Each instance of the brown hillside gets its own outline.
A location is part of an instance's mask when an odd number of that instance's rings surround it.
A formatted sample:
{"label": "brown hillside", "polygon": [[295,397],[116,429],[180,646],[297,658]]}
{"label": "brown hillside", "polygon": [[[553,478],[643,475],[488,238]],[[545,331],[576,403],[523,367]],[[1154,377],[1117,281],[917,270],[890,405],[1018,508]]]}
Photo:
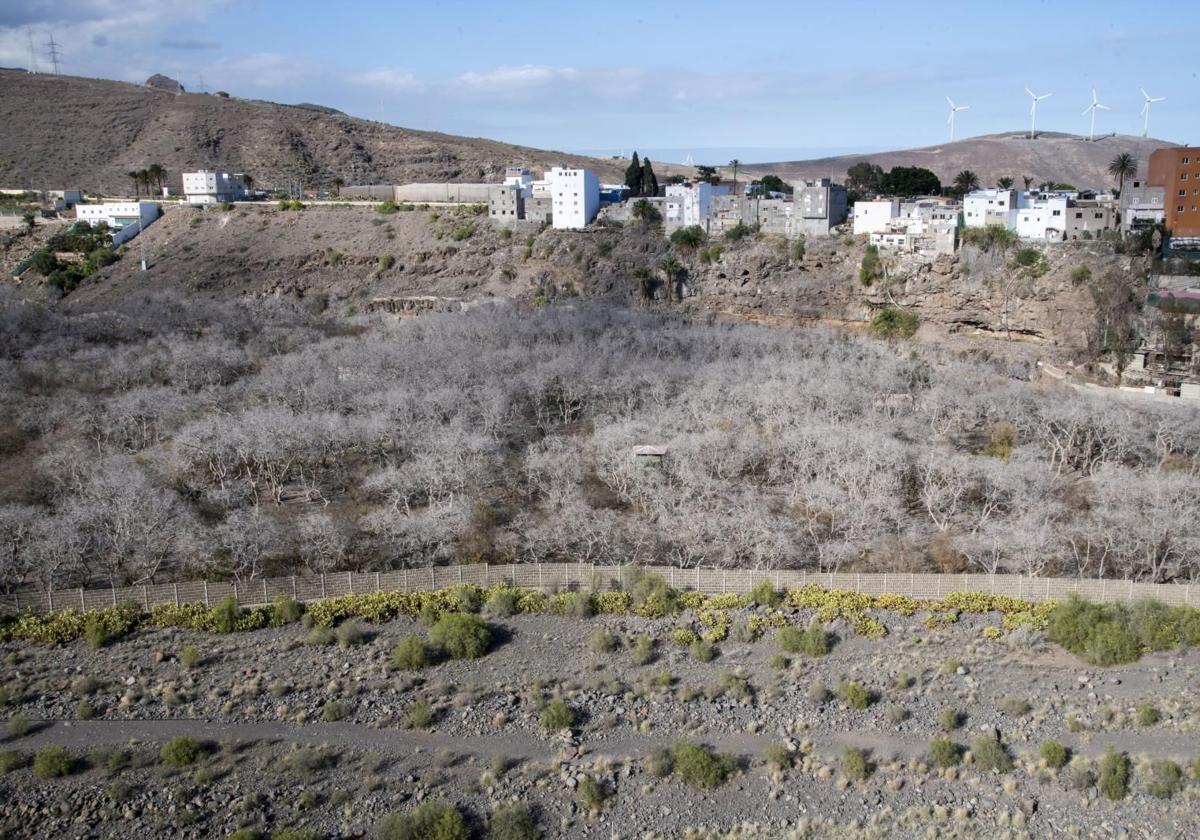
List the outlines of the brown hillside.
{"label": "brown hillside", "polygon": [[526,165],[540,169],[559,163],[588,165],[604,179],[618,178],[624,166],[614,162],[478,139],[407,129],[356,118],[312,106],[292,106],[202,94],[182,94],[111,81],[0,70],[0,187],[77,188],[112,193],[130,192],[128,173],[156,162],[164,166],[177,187],[180,172],[209,166],[250,173],[263,188],[300,179],[306,186],[327,186],[338,176],[347,183],[478,180],[496,178],[507,165]]}
{"label": "brown hillside", "polygon": [[957,173],[966,169],[974,170],[983,185],[992,185],[1001,177],[1011,177],[1019,188],[1023,176],[1030,176],[1035,184],[1047,181],[1070,183],[1081,188],[1115,186],[1107,170],[1110,162],[1118,153],[1129,152],[1138,162],[1138,173],[1144,175],[1150,154],[1156,149],[1177,145],[1163,140],[1124,135],[1098,137],[1093,143],[1077,135],[1050,132],[1040,133],[1035,142],[1017,132],[975,137],[935,146],[898,151],[847,155],[810,160],[745,165],[738,170],[757,175],[773,173],[787,179],[830,177],[843,182],[848,168],[861,161],[869,161],[887,170],[896,166],[922,166],[935,172],[945,185],[952,182]]}

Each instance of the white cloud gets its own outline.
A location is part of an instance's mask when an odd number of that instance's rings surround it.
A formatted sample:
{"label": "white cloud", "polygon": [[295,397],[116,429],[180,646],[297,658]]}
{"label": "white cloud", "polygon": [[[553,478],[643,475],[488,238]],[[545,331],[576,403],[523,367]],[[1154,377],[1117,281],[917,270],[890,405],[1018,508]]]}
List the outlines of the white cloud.
{"label": "white cloud", "polygon": [[213,85],[233,90],[243,90],[257,88],[278,88],[319,74],[320,68],[311,62],[279,53],[265,52],[242,57],[222,60],[206,65],[204,70]]}
{"label": "white cloud", "polygon": [[581,74],[573,68],[567,67],[558,68],[544,65],[522,65],[520,66],[502,66],[486,72],[467,72],[458,77],[457,82],[471,90],[492,94],[502,94],[527,91],[536,88],[543,88],[550,85],[576,82]]}

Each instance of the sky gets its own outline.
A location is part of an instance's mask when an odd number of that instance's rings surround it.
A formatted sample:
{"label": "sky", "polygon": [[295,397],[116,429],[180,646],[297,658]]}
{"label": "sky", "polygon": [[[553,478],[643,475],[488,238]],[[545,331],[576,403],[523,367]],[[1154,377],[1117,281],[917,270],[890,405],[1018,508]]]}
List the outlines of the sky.
{"label": "sky", "polygon": [[1179,143],[1200,144],[1200,50],[1172,46],[1200,43],[1200,2],[1176,0],[1163,4],[1069,0],[901,4],[894,2],[639,2],[422,0],[384,3],[247,0],[0,0],[0,66],[29,68],[31,39],[35,70],[51,70],[46,45],[52,37],[59,46],[62,73],[141,83],[156,71],[179,79],[187,88],[287,103],[312,102],[401,126],[496,139],[538,147],[609,155],[639,150],[667,160],[723,163],[735,155],[747,162],[935,145],[948,139],[946,96],[969,108],[956,115],[957,138],[1028,128],[1030,100],[1024,88],[1053,95],[1038,106],[1038,129],[1086,133],[1092,86],[1110,110],[1097,113],[1097,132],[1142,133],[1142,93],[1167,99],[1152,106],[1150,135]]}

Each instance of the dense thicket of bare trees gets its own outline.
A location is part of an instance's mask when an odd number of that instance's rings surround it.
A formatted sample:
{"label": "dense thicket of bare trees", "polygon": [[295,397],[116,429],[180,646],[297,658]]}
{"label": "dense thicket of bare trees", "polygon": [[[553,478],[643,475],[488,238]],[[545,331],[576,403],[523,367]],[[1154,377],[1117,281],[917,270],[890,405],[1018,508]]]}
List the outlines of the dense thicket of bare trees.
{"label": "dense thicket of bare trees", "polygon": [[[1164,580],[1196,577],[1200,564],[1200,417],[1194,409],[1098,398],[1029,383],[1026,368],[824,332],[696,323],[592,305],[531,311],[501,307],[407,321],[327,322],[281,304],[217,304],[150,298],[111,311],[66,313],[0,296],[0,381],[5,415],[0,443],[0,582],[7,588],[216,575],[246,579],[289,570],[374,569],[460,560],[656,562],[845,570],[1005,571]],[[663,444],[669,453],[658,467],[638,464],[630,451],[637,444]]]}

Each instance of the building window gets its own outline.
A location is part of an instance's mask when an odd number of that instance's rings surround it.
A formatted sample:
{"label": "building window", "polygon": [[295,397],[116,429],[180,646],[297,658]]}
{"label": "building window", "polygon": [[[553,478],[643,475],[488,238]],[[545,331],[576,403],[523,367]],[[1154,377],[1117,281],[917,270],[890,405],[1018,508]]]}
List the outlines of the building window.
{"label": "building window", "polygon": [[1184,172],[1180,174],[1180,180],[1184,181],[1188,180],[1188,173]]}
{"label": "building window", "polygon": [[1181,213],[1184,212],[1184,205],[1179,205],[1177,208],[1177,212]]}

